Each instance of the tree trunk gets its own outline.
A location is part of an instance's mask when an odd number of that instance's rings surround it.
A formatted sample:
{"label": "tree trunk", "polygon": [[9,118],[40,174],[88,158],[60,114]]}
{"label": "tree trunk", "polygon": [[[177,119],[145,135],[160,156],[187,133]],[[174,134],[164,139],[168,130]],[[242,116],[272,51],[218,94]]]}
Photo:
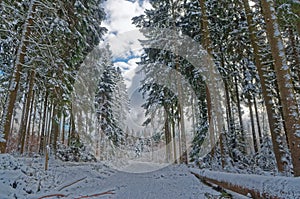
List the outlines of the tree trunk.
{"label": "tree trunk", "polygon": [[[202,16],[201,21],[202,28],[203,38],[201,41],[201,43],[203,47],[207,52],[210,57],[211,55],[211,42],[208,23],[208,19],[206,11],[205,0],[199,0],[199,2],[201,9]],[[206,92],[207,108],[209,127],[210,139],[211,147],[211,151],[210,153],[213,158],[215,153],[213,145],[215,142],[215,133],[214,124],[212,118],[212,102],[208,86],[206,84]]]}
{"label": "tree trunk", "polygon": [[260,146],[259,144],[260,148],[263,142],[263,134],[262,136],[260,121],[258,112],[257,103],[255,96],[253,96],[254,104],[254,108],[256,117],[256,121],[257,127],[259,138]]}
{"label": "tree trunk", "polygon": [[41,130],[40,143],[39,152],[40,154],[44,154],[46,145],[46,139],[45,134],[46,136],[45,132],[46,128],[46,122],[48,107],[48,92],[46,89],[45,93],[46,91],[44,99],[43,112],[43,117],[41,118],[42,122],[43,120]]}
{"label": "tree trunk", "polygon": [[[177,151],[176,146],[176,136],[175,117],[174,117],[173,117],[171,122],[172,122],[172,130],[173,146],[173,151],[174,159],[174,163],[177,164],[177,153],[176,149]],[[175,112],[174,114],[174,106],[172,106],[172,113],[173,115],[174,116]]]}
{"label": "tree trunk", "polygon": [[178,131],[178,142],[179,156],[179,163],[181,163],[181,159],[180,159],[182,156],[182,151],[181,136],[180,126],[180,122],[178,119],[177,123]]}
{"label": "tree trunk", "polygon": [[[36,137],[39,136],[35,134],[35,123],[37,111],[37,102],[38,104],[37,100],[35,100],[36,102],[34,104],[34,109],[32,121],[31,137],[30,140],[29,148],[28,150],[30,153],[33,152],[33,148],[34,144],[38,144],[37,139],[36,141]],[[38,96],[36,93],[35,95],[38,97]]]}
{"label": "tree trunk", "polygon": [[[180,162],[183,163],[188,163],[188,158],[186,142],[185,123],[183,108],[183,104],[182,87],[182,83],[179,75],[178,74],[180,71],[179,62],[179,58],[180,57],[176,56],[175,63],[175,68],[177,72],[176,75],[176,82],[178,93],[178,99],[179,103],[178,104],[180,127],[180,137],[179,135],[181,153],[180,158]],[[171,0],[172,10],[173,23],[172,24],[175,31],[176,28],[176,21],[175,10],[176,6],[173,0]],[[177,50],[178,49],[175,49],[175,53]]]}
{"label": "tree trunk", "polygon": [[75,122],[75,118],[73,112],[73,107],[71,104],[70,119],[70,126],[68,140],[68,146],[70,146],[71,142],[71,140],[75,138],[76,137]]}
{"label": "tree trunk", "polygon": [[295,94],[292,82],[291,77],[290,69],[287,64],[284,48],[277,20],[274,6],[274,2],[271,0],[263,0],[261,1],[263,13],[265,19],[267,30],[267,35],[271,48],[271,52],[274,59],[274,64],[279,88],[283,111],[284,120],[286,124],[286,132],[288,139],[292,160],[294,171],[294,176],[300,176],[300,134],[300,123],[299,116],[298,105],[296,101]]}
{"label": "tree trunk", "polygon": [[26,132],[28,121],[29,112],[30,106],[32,102],[33,88],[35,75],[35,71],[31,71],[30,76],[29,82],[29,86],[27,96],[26,102],[23,112],[24,110],[24,118],[21,123],[20,128],[20,133],[19,133],[21,137],[21,146],[20,153],[22,154],[24,153],[25,145]]}
{"label": "tree trunk", "polygon": [[[48,111],[46,129],[46,148],[50,148],[50,143],[51,145],[53,140],[54,135],[52,130],[53,120],[54,108],[54,104],[53,99],[51,99],[50,110]],[[53,145],[52,146],[53,148]]]}
{"label": "tree trunk", "polygon": [[232,114],[231,102],[230,97],[228,85],[227,80],[224,80],[225,92],[226,103],[227,109],[227,118],[228,130],[230,134],[233,133],[234,130],[233,129],[234,124]]}
{"label": "tree trunk", "polygon": [[220,138],[219,140],[220,144],[220,148],[221,164],[222,168],[224,169],[226,164],[225,157],[226,156],[225,152],[225,148],[224,143],[225,139],[224,138],[225,136],[223,132],[220,133]]}
{"label": "tree trunk", "polygon": [[62,114],[63,119],[61,120],[63,120],[62,127],[62,136],[61,141],[64,146],[65,142],[65,130],[66,118],[64,114]]}
{"label": "tree trunk", "polygon": [[256,134],[254,122],[254,118],[252,106],[251,98],[252,97],[248,96],[248,104],[250,115],[251,127],[253,142],[254,152],[257,153],[258,151],[257,139]]}
{"label": "tree trunk", "polygon": [[202,28],[203,38],[201,43],[203,47],[208,53],[210,56],[211,54],[211,42],[209,28],[208,19],[206,11],[206,7],[205,2],[207,0],[198,0],[200,5],[201,9],[202,16],[201,21]]}
{"label": "tree trunk", "polygon": [[166,161],[168,164],[171,160],[171,134],[169,126],[169,117],[168,113],[166,109],[168,108],[166,106],[165,109],[165,118],[164,129],[165,133],[166,149]]}
{"label": "tree trunk", "polygon": [[242,140],[241,140],[243,145],[242,150],[243,153],[246,154],[245,138],[245,134],[243,125],[242,114],[240,99],[240,97],[238,87],[237,77],[235,76],[234,75],[235,90],[237,101],[237,105],[238,113],[240,128],[241,136]]}
{"label": "tree trunk", "polygon": [[24,143],[25,137],[24,132],[25,134],[25,130],[22,130],[26,127],[24,127],[26,123],[23,121],[27,118],[25,118],[26,112],[26,106],[28,103],[27,104],[28,99],[28,95],[26,92],[23,96],[24,100],[22,107],[22,115],[21,117],[19,130],[18,135],[18,140],[17,147],[18,153],[19,151],[22,155],[21,147],[22,149],[22,143]]}
{"label": "tree trunk", "polygon": [[268,118],[268,122],[271,134],[273,149],[275,154],[277,165],[278,171],[280,172],[284,172],[284,166],[282,161],[285,154],[281,144],[282,142],[282,138],[280,134],[281,130],[276,125],[276,123],[278,123],[275,111],[273,108],[274,107],[274,103],[271,97],[268,92],[266,79],[265,74],[266,69],[262,63],[260,54],[259,50],[260,48],[257,42],[256,32],[257,32],[255,27],[253,23],[255,23],[254,22],[248,0],[243,0],[244,6],[246,13],[250,39],[254,54],[254,58],[258,73],[260,80],[262,90],[262,94],[264,99],[266,110]]}
{"label": "tree trunk", "polygon": [[[42,116],[42,112],[43,106],[41,103],[41,107],[39,113],[39,121],[37,133],[37,147],[36,151],[37,153],[41,153],[40,149],[41,143],[41,137],[42,131],[41,133],[42,125],[42,121],[43,123]],[[39,95],[37,96],[40,96],[40,92]]]}
{"label": "tree trunk", "polygon": [[296,75],[298,79],[299,82],[300,80],[300,58],[299,51],[298,51],[294,35],[294,33],[293,29],[290,25],[288,28],[288,33],[291,47],[293,60],[295,61],[295,68],[294,66],[296,74]]}
{"label": "tree trunk", "polygon": [[30,110],[28,116],[28,122],[26,130],[26,133],[24,133],[28,136],[26,136],[25,145],[24,151],[26,152],[26,151],[28,152],[30,147],[28,147],[32,144],[29,142],[33,139],[31,139],[32,134],[30,134],[31,129],[32,117],[33,113],[32,115],[33,110],[35,97],[34,92],[32,94],[31,104],[30,102],[31,106],[30,104]]}
{"label": "tree trunk", "polygon": [[54,154],[56,154],[57,148],[57,144],[59,132],[59,127],[58,110],[58,106],[57,104],[53,104],[53,113],[51,119],[52,117],[51,127],[52,125],[51,132],[52,136],[51,136],[53,140],[51,140],[53,150]]}
{"label": "tree trunk", "polygon": [[[188,158],[186,142],[185,125],[185,120],[183,108],[182,105],[184,105],[180,103],[178,106],[179,112],[180,128],[181,133],[180,136],[181,143],[182,155],[180,157],[181,163],[189,164],[188,163]],[[178,92],[178,95],[182,95],[182,93],[180,92]],[[183,100],[179,100],[182,102],[183,102]],[[181,85],[178,86],[181,88]],[[180,98],[182,98],[181,96]]]}
{"label": "tree trunk", "polygon": [[6,147],[9,136],[11,124],[13,113],[20,82],[22,67],[25,62],[25,58],[26,56],[28,43],[27,39],[29,38],[31,31],[31,27],[33,24],[33,20],[35,13],[36,4],[35,0],[31,0],[26,20],[22,34],[20,45],[17,52],[16,60],[15,64],[15,68],[10,88],[7,107],[7,111],[5,111],[6,114],[4,122],[4,129],[2,133],[4,134],[4,138],[7,142],[0,142],[0,153],[5,153],[6,151]]}

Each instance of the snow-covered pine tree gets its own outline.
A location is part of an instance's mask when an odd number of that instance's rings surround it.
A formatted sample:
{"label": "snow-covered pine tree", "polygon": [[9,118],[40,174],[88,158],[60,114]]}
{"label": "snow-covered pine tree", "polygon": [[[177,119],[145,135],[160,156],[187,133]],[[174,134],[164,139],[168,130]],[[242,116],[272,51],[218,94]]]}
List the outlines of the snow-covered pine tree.
{"label": "snow-covered pine tree", "polygon": [[116,73],[115,82],[116,80],[115,88],[113,94],[113,114],[116,120],[117,126],[124,131],[125,128],[126,130],[126,124],[125,122],[129,113],[129,99],[127,90],[121,70],[118,66],[116,69]]}
{"label": "snow-covered pine tree", "polygon": [[[2,1],[1,5],[6,16],[5,21],[7,24],[1,31],[11,32],[14,40],[16,41],[18,52],[23,56],[13,55],[11,61],[16,69],[9,74],[12,77],[11,84],[12,89],[8,90],[6,107],[8,111],[4,111],[2,123],[1,133],[5,132],[6,138],[11,132],[12,114],[17,111],[16,106],[20,99],[27,99],[23,103],[22,110],[23,120],[20,132],[22,136],[21,142],[22,146],[25,140],[28,128],[28,124],[36,122],[30,121],[32,102],[34,89],[42,92],[34,92],[35,97],[44,101],[43,106],[42,122],[41,137],[41,152],[45,147],[45,139],[46,133],[51,136],[51,140],[47,143],[52,143],[55,150],[56,142],[59,135],[59,122],[62,112],[70,111],[70,95],[74,81],[74,75],[80,64],[84,58],[99,42],[105,30],[100,25],[104,15],[103,9],[99,5],[100,1],[96,0],[88,3],[82,2],[78,0],[65,2],[60,1],[56,2],[46,1],[42,3],[39,1],[28,1],[16,2]],[[6,143],[1,143],[1,152],[5,151]],[[54,118],[51,122],[45,118]],[[24,133],[22,129],[27,129]],[[11,19],[13,15],[15,19]],[[16,60],[15,64],[12,60]],[[29,95],[25,95],[26,91]],[[33,12],[35,8],[37,11]]]}
{"label": "snow-covered pine tree", "polygon": [[28,40],[31,33],[31,27],[33,24],[33,20],[35,12],[36,4],[37,3],[33,0],[29,2],[29,9],[27,10],[26,15],[25,23],[22,29],[22,32],[20,40],[19,45],[17,48],[16,60],[15,62],[13,74],[11,80],[7,104],[6,103],[7,108],[4,112],[5,114],[2,120],[1,129],[1,133],[5,134],[4,135],[5,142],[1,142],[0,145],[0,150],[1,154],[6,152],[7,142],[11,129],[11,123],[13,115],[14,108],[18,92],[19,87],[20,85],[21,73],[23,66],[24,63],[25,65],[25,56],[27,52],[28,45]]}
{"label": "snow-covered pine tree", "polygon": [[[96,135],[99,148],[100,152],[100,157],[104,157],[104,156],[108,155],[109,151],[104,151],[106,143],[113,148],[123,144],[124,142],[124,134],[123,130],[117,120],[115,114],[114,110],[116,110],[116,105],[116,101],[114,97],[114,93],[116,88],[117,82],[120,81],[119,72],[113,65],[112,60],[111,53],[108,46],[106,48],[105,56],[103,56],[101,64],[103,68],[103,72],[100,76],[96,91],[95,100],[95,104],[98,132]],[[114,153],[114,151],[111,152]]]}
{"label": "snow-covered pine tree", "polygon": [[[284,172],[284,164],[282,160],[286,159],[284,149],[281,132],[282,128],[281,118],[278,114],[276,110],[276,100],[274,100],[274,95],[272,91],[274,87],[274,76],[270,77],[271,72],[270,72],[270,56],[268,56],[268,46],[262,41],[265,41],[263,21],[259,12],[258,12],[259,8],[258,6],[255,13],[252,12],[248,1],[243,0],[244,7],[246,14],[247,20],[248,32],[253,50],[254,62],[257,69],[263,97],[268,119],[268,124],[270,132],[272,139],[272,144],[276,159],[277,164],[277,168],[279,172]],[[260,31],[256,31],[259,29],[263,29]],[[258,28],[258,25],[262,26]]]}
{"label": "snow-covered pine tree", "polygon": [[292,82],[291,72],[291,68],[287,65],[287,61],[284,47],[277,19],[274,5],[274,1],[267,1],[263,0],[261,3],[264,18],[266,23],[267,37],[270,44],[272,54],[274,61],[274,66],[277,79],[278,85],[281,101],[283,116],[286,126],[286,132],[288,140],[289,148],[291,153],[293,166],[294,170],[294,175],[299,177],[300,173],[300,159],[299,161],[300,153],[299,145],[300,140],[299,131],[300,126],[299,111],[298,104],[296,100],[294,88]]}
{"label": "snow-covered pine tree", "polygon": [[[184,81],[184,78],[191,86],[192,79],[198,75],[198,77],[195,81],[201,80],[201,73],[199,77],[199,71],[186,61],[172,53],[166,51],[154,49],[145,49],[145,54],[142,60],[143,69],[142,70],[146,76],[142,84],[147,85],[150,87],[155,83],[161,84],[161,80],[176,80],[178,83],[164,82],[176,91],[175,94],[178,93],[178,97],[183,96],[185,102],[191,102],[191,100],[186,100],[186,94],[190,91],[185,92],[181,89],[181,85]],[[153,9],[145,11],[145,15],[133,18],[133,22],[139,27],[152,27],[169,28],[179,32],[183,32],[195,38],[200,35],[194,34],[193,36],[192,28],[198,28],[195,24],[197,23],[194,18],[194,26],[189,29],[186,27],[188,19],[182,17],[183,15],[187,15],[192,18],[196,16],[198,12],[193,13],[183,9],[186,7],[194,7],[194,5],[190,5],[186,2],[178,1],[180,2],[170,1],[161,1],[157,2],[151,2]],[[181,162],[186,162],[187,158],[185,139],[186,135],[184,121],[184,109],[189,103],[185,104],[178,104],[174,111],[177,110],[180,116],[176,119],[179,119],[179,123],[175,122],[176,125],[179,125],[180,131],[179,136],[179,140],[182,141],[179,145],[179,155],[181,158]],[[176,76],[170,78],[169,74],[171,74],[172,70],[176,70],[182,77]],[[202,92],[193,88],[193,92],[197,92],[201,93]],[[200,104],[196,101],[197,106]],[[173,52],[177,52],[175,48]],[[148,39],[151,40],[151,35]],[[172,117],[168,116],[169,120]],[[170,42],[172,39],[170,36]],[[151,91],[150,88],[147,90]],[[171,121],[171,126],[173,126]]]}
{"label": "snow-covered pine tree", "polygon": [[221,137],[220,144],[225,143],[220,151],[228,151],[229,155],[233,160],[238,161],[238,157],[234,154],[242,154],[246,152],[245,147],[245,133],[242,118],[242,110],[240,84],[243,80],[242,74],[243,72],[243,61],[246,54],[249,54],[248,47],[248,39],[245,33],[245,14],[241,8],[240,2],[235,0],[229,1],[220,1],[208,0],[205,5],[206,5],[209,32],[212,39],[211,50],[211,54],[218,68],[220,73],[223,77],[225,88],[227,119],[227,128],[225,135]]}

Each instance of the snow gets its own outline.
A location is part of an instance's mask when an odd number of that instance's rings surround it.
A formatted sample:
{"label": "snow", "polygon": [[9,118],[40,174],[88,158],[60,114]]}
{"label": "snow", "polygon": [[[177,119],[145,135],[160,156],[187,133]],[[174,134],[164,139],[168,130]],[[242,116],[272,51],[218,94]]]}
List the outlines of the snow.
{"label": "snow", "polygon": [[[220,196],[220,193],[203,184],[195,177],[190,172],[188,167],[184,165],[170,165],[166,167],[162,165],[143,162],[132,162],[127,167],[127,172],[117,170],[113,169],[102,163],[78,163],[64,162],[50,158],[48,171],[44,171],[44,160],[42,157],[28,158],[16,158],[7,154],[0,154],[0,199],[23,198],[27,198],[32,199],[54,194],[62,194],[66,196],[65,198],[74,198],[107,192],[99,198],[131,199],[136,198],[166,198],[178,199],[187,198],[193,199],[206,198],[205,195],[216,196]],[[129,171],[139,171],[143,173],[132,173]],[[49,198],[57,198],[56,196]]]}
{"label": "snow", "polygon": [[4,135],[5,134],[0,133],[0,142],[5,142]]}
{"label": "snow", "polygon": [[[78,198],[84,196],[89,196],[106,193],[99,198],[129,199],[138,198],[145,198],[186,199],[184,198],[195,199],[213,197],[218,198],[222,194],[212,188],[200,182],[191,172],[197,173],[204,176],[237,185],[252,188],[262,193],[267,192],[272,194],[281,198],[300,198],[300,178],[276,176],[267,176],[243,174],[236,174],[191,168],[185,165],[171,165],[145,162],[131,161],[124,167],[117,170],[110,167],[100,162],[94,163],[84,163],[64,162],[50,158],[48,171],[44,171],[44,158],[37,156],[33,158],[17,158],[7,154],[0,154],[0,199],[22,198],[35,199],[45,196],[61,194],[66,198]],[[247,198],[231,192],[227,192],[233,194],[233,198]],[[55,196],[48,198],[58,198]]]}
{"label": "snow", "polygon": [[247,187],[256,190],[260,193],[268,193],[279,198],[292,199],[296,198],[300,198],[300,177],[294,177],[272,176],[267,176],[248,174],[236,174],[221,172],[212,171],[208,170],[190,169],[192,172],[200,174],[201,176],[205,176],[220,181],[225,181],[233,185],[238,185],[242,187]]}
{"label": "snow", "polygon": [[296,137],[300,138],[300,130],[296,130]]}

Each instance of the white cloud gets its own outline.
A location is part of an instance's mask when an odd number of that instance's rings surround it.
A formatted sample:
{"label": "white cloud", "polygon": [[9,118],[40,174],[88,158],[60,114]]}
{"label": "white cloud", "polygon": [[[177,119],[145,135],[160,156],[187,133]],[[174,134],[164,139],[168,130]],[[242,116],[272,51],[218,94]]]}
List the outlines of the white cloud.
{"label": "white cloud", "polygon": [[131,56],[140,56],[142,52],[142,48],[139,42],[139,39],[144,39],[143,35],[136,29],[134,30],[133,30],[115,35],[113,37],[107,38],[107,42],[110,44],[110,48],[112,51],[114,59],[115,58],[125,58]]}
{"label": "white cloud", "polygon": [[146,9],[150,9],[151,7],[149,0],[130,2],[132,1],[120,0],[107,0],[104,4],[104,8],[107,15],[107,19],[103,25],[107,28],[109,32],[105,39],[110,45],[114,59],[119,58],[124,58],[122,62],[117,62],[114,64],[122,69],[125,80],[126,85],[129,90],[134,89],[130,87],[137,87],[136,83],[139,83],[134,80],[136,74],[136,70],[137,66],[136,62],[140,60],[137,57],[141,55],[143,51],[141,46],[138,40],[145,38],[143,36],[133,24],[131,19],[136,16],[142,15]]}
{"label": "white cloud", "polygon": [[[110,48],[112,52],[113,58],[120,61],[114,63],[114,65],[121,68],[123,74],[130,99],[135,103],[136,100],[131,99],[136,91],[140,85],[141,75],[137,74],[138,68],[137,62],[141,60],[138,57],[144,52],[138,40],[144,38],[143,36],[133,24],[131,19],[136,16],[142,15],[146,9],[150,9],[151,7],[149,0],[137,0],[134,2],[123,0],[107,0],[104,4],[104,8],[107,15],[107,19],[103,25],[107,28],[109,32],[105,39],[110,45]],[[137,103],[138,104],[131,104],[131,109],[130,117],[127,118],[127,122],[131,128],[137,129],[144,128],[141,125],[144,119],[144,109],[140,108],[141,103]],[[138,98],[142,103],[142,99]]]}
{"label": "white cloud", "polygon": [[103,25],[107,28],[109,32],[105,39],[107,41],[110,43],[111,49],[115,58],[118,57],[138,56],[141,55],[141,47],[139,43],[138,39],[143,39],[143,36],[138,30],[132,23],[132,18],[143,14],[145,10],[151,8],[151,6],[148,0],[144,0],[142,3],[138,1],[134,2],[123,0],[107,0],[104,4],[104,8],[107,15],[107,19]]}
{"label": "white cloud", "polygon": [[138,1],[134,2],[130,2],[125,0],[108,0],[104,3],[104,7],[107,14],[107,20],[104,24],[108,29],[110,33],[110,35],[127,32],[128,31],[135,30],[136,28],[132,23],[131,19],[136,16],[143,14],[145,9],[151,7],[149,1],[145,1],[140,5]]}

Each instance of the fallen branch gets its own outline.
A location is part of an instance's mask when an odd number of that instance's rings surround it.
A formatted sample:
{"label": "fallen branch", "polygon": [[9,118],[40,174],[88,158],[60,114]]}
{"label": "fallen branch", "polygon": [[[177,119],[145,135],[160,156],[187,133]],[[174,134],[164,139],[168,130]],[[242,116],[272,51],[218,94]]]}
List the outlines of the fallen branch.
{"label": "fallen branch", "polygon": [[[99,196],[111,194],[115,194],[114,191],[115,190],[111,190],[104,192],[91,195],[81,196],[73,199],[77,199],[90,198]],[[40,197],[37,199],[41,199],[53,197],[67,197],[67,195],[61,194],[50,194],[52,195],[48,195]]]}
{"label": "fallen branch", "polygon": [[39,199],[48,198],[56,196],[57,197],[68,197],[66,195],[62,194],[50,194],[52,195],[48,195],[37,198]]}
{"label": "fallen branch", "polygon": [[111,194],[115,194],[113,191],[115,190],[110,190],[108,191],[96,194],[83,196],[76,198],[73,199],[79,199],[88,198],[100,196],[105,195]]}
{"label": "fallen branch", "polygon": [[85,178],[82,178],[71,183],[66,185],[59,189],[57,190],[59,191],[63,190],[63,189],[73,185],[87,178],[88,177],[83,177]]}

